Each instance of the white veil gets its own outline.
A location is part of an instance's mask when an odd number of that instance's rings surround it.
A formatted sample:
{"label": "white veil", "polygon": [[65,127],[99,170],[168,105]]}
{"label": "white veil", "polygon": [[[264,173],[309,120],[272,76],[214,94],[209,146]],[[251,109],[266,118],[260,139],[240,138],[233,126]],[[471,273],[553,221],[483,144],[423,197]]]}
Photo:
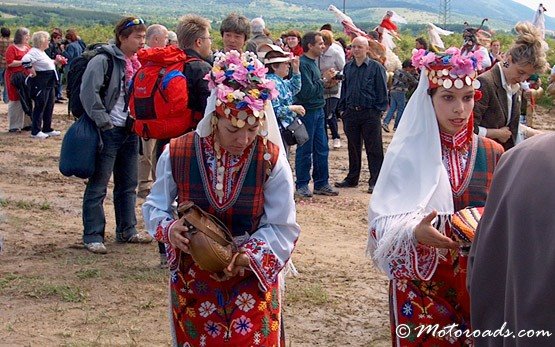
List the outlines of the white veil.
{"label": "white veil", "polygon": [[438,216],[452,215],[454,208],[451,187],[447,172],[442,162],[442,158],[439,128],[431,99],[428,93],[429,83],[428,78],[422,69],[418,86],[408,103],[393,139],[387,150],[383,164],[369,206],[369,233],[375,232],[376,237],[369,236],[367,253],[372,256],[379,267],[388,274],[390,260],[401,256],[402,250],[408,248],[406,243],[414,241],[413,228],[422,218],[433,210],[438,211]]}
{"label": "white veil", "polygon": [[442,49],[445,49],[445,47],[440,35],[444,36],[448,36],[454,33],[451,31],[445,30],[441,28],[436,26],[432,23],[427,23],[429,28],[428,30],[430,43],[435,46]]}

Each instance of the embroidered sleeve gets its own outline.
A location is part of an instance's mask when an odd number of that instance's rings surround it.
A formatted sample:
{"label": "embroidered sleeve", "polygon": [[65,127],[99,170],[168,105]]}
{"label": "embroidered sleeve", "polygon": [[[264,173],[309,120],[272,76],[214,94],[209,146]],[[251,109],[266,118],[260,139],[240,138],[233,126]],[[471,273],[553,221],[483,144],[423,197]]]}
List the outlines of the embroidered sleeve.
{"label": "embroidered sleeve", "polygon": [[168,146],[159,158],[156,173],[156,180],[152,187],[151,191],[142,207],[144,221],[147,229],[151,236],[164,243],[168,243],[168,234],[169,228],[175,220],[175,216],[173,204],[177,194],[177,186],[173,179],[171,168],[171,162],[169,156],[169,146]]}
{"label": "embroidered sleeve", "polygon": [[[439,256],[438,249],[432,247],[419,244],[414,237],[414,229],[416,226],[425,215],[418,213],[410,213],[408,214],[399,216],[379,217],[372,222],[370,227],[367,252],[373,259],[376,265],[387,274],[390,279],[398,279],[429,280],[434,273],[438,263]],[[445,223],[441,222],[439,229],[444,230]],[[443,220],[444,216],[439,218]]]}
{"label": "embroidered sleeve", "polygon": [[261,219],[259,228],[243,246],[250,259],[251,268],[257,276],[261,284],[266,288],[278,281],[278,275],[284,268],[291,256],[300,232],[300,228],[296,221],[296,212],[293,197],[293,183],[291,170],[285,156],[280,155],[273,170],[264,187],[264,194],[265,198],[264,207],[265,212]]}

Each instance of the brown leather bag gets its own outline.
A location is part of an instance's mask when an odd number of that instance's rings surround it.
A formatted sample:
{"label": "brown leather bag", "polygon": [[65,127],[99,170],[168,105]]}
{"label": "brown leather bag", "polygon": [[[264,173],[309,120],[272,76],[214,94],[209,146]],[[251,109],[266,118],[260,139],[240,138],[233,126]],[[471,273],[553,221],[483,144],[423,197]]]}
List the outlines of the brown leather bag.
{"label": "brown leather bag", "polygon": [[231,263],[234,254],[238,252],[238,248],[233,241],[232,235],[225,225],[214,216],[204,211],[192,202],[188,201],[181,204],[178,208],[178,214],[185,220],[184,225],[192,229],[184,235],[189,239],[189,252],[195,262],[203,270],[217,273],[221,271]]}

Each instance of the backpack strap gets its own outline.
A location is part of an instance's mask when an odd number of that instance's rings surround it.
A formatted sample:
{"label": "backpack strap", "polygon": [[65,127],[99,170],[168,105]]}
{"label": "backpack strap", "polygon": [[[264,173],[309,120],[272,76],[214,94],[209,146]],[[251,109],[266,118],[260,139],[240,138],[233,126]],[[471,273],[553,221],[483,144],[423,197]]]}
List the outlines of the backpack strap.
{"label": "backpack strap", "polygon": [[108,53],[101,49],[98,49],[98,54],[103,54],[107,56],[107,60],[108,66],[106,74],[104,75],[103,84],[99,90],[99,94],[102,100],[103,100],[106,95],[106,92],[109,86],[114,67],[114,63],[112,55]]}

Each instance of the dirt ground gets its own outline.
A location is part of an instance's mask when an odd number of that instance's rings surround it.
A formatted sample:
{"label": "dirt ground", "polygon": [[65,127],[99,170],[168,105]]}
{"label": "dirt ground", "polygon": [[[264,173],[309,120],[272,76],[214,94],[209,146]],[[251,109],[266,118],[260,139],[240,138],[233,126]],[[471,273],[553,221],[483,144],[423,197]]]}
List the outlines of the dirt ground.
{"label": "dirt ground", "polygon": [[[120,245],[115,243],[113,205],[111,186],[105,203],[107,218],[107,255],[93,255],[82,248],[81,202],[85,185],[82,179],[63,177],[58,170],[58,160],[62,137],[39,140],[30,139],[29,133],[7,134],[6,105],[0,104],[0,234],[4,239],[4,252],[0,256],[0,346],[166,346],[170,344],[167,310],[167,271],[158,268],[157,246],[153,243],[148,245]],[[376,270],[364,254],[366,243],[367,211],[370,195],[366,193],[367,186],[362,184],[357,188],[342,189],[338,197],[317,197],[297,201],[298,222],[302,228],[302,234],[292,257],[300,275],[289,278],[284,311],[288,346],[390,346],[386,278]],[[330,183],[343,179],[348,169],[346,140],[342,148],[330,152]],[[64,132],[73,121],[66,116],[66,105],[56,104],[53,127]],[[536,121],[540,129],[555,130],[554,114],[544,112]],[[362,183],[368,180],[367,166],[364,162]],[[142,229],[142,225],[139,199],[136,212]],[[385,134],[384,139],[387,145],[392,134]]]}

